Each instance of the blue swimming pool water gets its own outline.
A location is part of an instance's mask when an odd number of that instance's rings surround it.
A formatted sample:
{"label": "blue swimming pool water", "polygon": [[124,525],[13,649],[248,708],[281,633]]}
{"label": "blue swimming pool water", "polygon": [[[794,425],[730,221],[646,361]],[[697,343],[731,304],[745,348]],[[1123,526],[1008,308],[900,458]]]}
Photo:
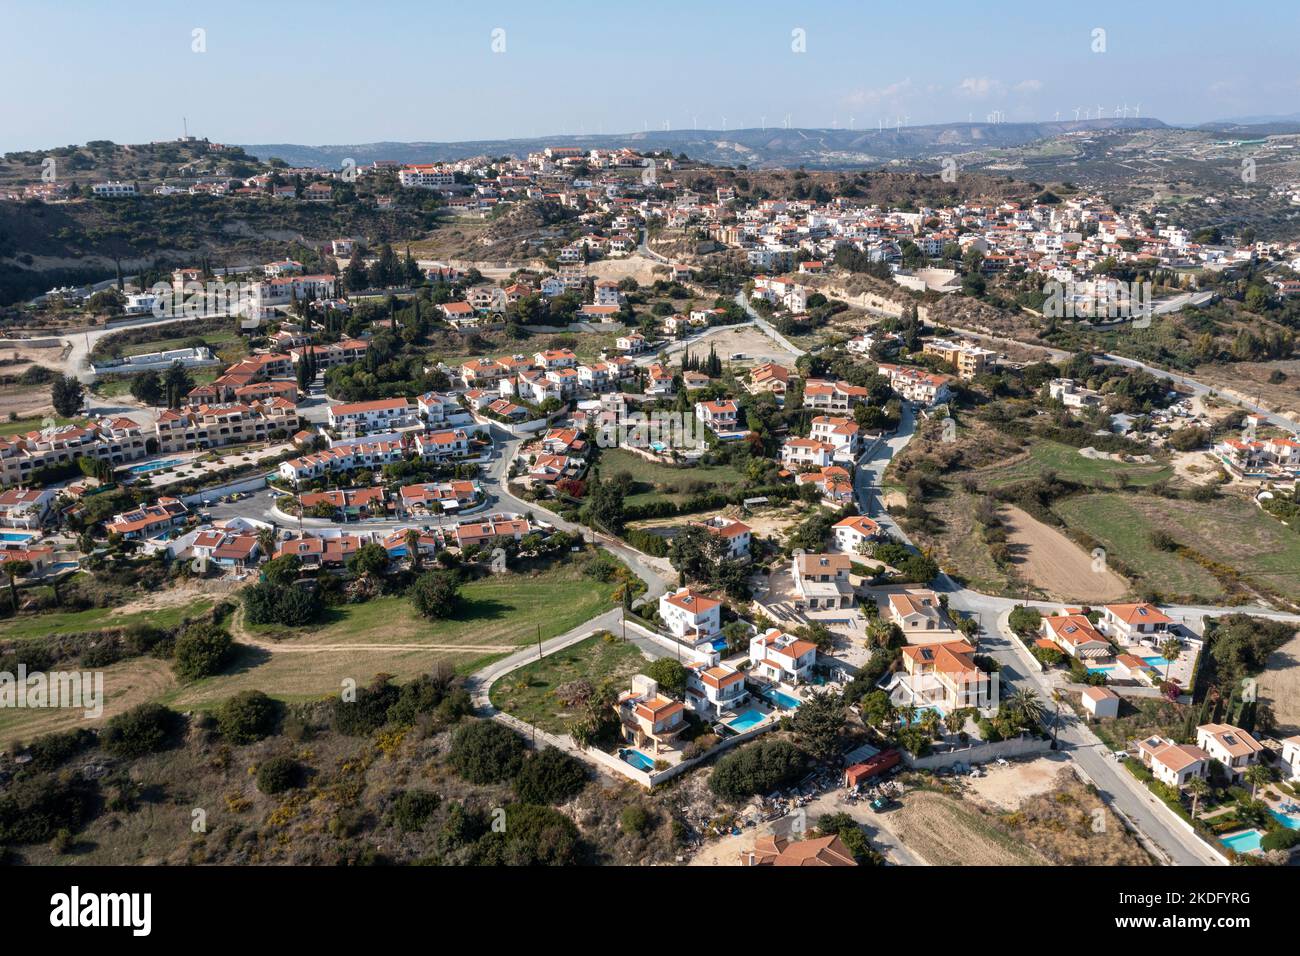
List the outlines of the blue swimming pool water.
{"label": "blue swimming pool water", "polygon": [[945,712],[939,705],[924,705],[916,708],[915,713],[909,725],[907,726],[918,725],[926,711],[934,711],[941,720],[946,716]]}
{"label": "blue swimming pool water", "polygon": [[1106,673],[1112,671],[1115,665],[1111,664],[1112,665],[1090,666],[1086,669],[1091,673]]}
{"label": "blue swimming pool water", "polygon": [[132,474],[145,474],[165,468],[172,467],[184,462],[180,459],[170,459],[147,463],[131,467],[128,471]]}
{"label": "blue swimming pool water", "polygon": [[0,534],[0,541],[13,542],[25,542],[29,541],[36,536],[34,532],[27,532],[5,531]]}
{"label": "blue swimming pool water", "polygon": [[800,705],[801,701],[774,688],[765,688],[762,692],[761,696],[773,703],[785,709],[795,709]]}
{"label": "blue swimming pool water", "polygon": [[1259,830],[1250,830],[1227,835],[1220,838],[1220,842],[1239,853],[1260,849],[1261,843],[1261,834]]}
{"label": "blue swimming pool water", "polygon": [[1274,810],[1269,811],[1284,827],[1294,830],[1300,830],[1300,816],[1284,813]]}
{"label": "blue swimming pool water", "polygon": [[764,716],[761,712],[751,709],[746,711],[728,723],[727,726],[738,732],[745,732],[764,720]]}
{"label": "blue swimming pool water", "polygon": [[1151,657],[1144,657],[1143,660],[1149,665],[1155,668],[1162,668],[1171,663],[1170,661],[1163,656],[1153,656]]}
{"label": "blue swimming pool water", "polygon": [[634,749],[620,750],[620,758],[627,762],[636,768],[643,771],[651,771],[654,767],[654,761],[646,755]]}

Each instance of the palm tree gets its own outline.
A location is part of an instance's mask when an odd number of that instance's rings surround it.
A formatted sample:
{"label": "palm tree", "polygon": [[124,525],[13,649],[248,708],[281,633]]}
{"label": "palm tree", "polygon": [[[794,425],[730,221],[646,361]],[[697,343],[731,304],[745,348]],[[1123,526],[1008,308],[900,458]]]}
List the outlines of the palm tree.
{"label": "palm tree", "polygon": [[22,560],[18,561],[9,561],[4,563],[4,570],[8,577],[11,594],[11,598],[13,610],[17,612],[19,606],[16,578],[30,574],[34,568],[30,561]]}
{"label": "palm tree", "polygon": [[937,712],[932,709],[927,709],[921,714],[920,721],[921,730],[926,733],[929,738],[933,739],[938,735],[938,731],[940,724],[940,718]]}
{"label": "palm tree", "polygon": [[267,560],[273,559],[276,548],[276,532],[274,527],[267,527],[259,529],[257,536],[258,549],[264,554]]}
{"label": "palm tree", "polygon": [[420,535],[418,529],[411,528],[406,531],[404,538],[405,545],[412,571],[419,572],[421,565],[421,556],[419,548],[419,543]]}
{"label": "palm tree", "polygon": [[1209,786],[1205,779],[1199,776],[1195,776],[1190,778],[1185,786],[1185,788],[1192,798],[1192,804],[1191,813],[1193,820],[1196,817],[1199,801],[1204,796],[1209,793]]}
{"label": "palm tree", "polygon": [[914,704],[909,703],[897,709],[897,715],[904,727],[910,727],[915,719],[917,710]]}
{"label": "palm tree", "polygon": [[1008,709],[1019,718],[1022,723],[1039,723],[1043,716],[1043,705],[1041,700],[1035,692],[1028,688],[1019,688],[1014,691],[1008,703]]}
{"label": "palm tree", "polygon": [[956,711],[949,711],[944,718],[944,723],[947,729],[950,733],[955,735],[961,731],[965,724],[965,716]]}
{"label": "palm tree", "polygon": [[1162,655],[1166,659],[1165,674],[1165,680],[1168,681],[1170,669],[1173,662],[1177,660],[1181,654],[1181,641],[1175,636],[1171,635],[1162,642],[1159,648]]}
{"label": "palm tree", "polygon": [[1271,782],[1272,778],[1272,773],[1270,769],[1260,764],[1254,764],[1245,771],[1244,776],[1246,782],[1250,783],[1252,788],[1251,793],[1251,799],[1255,801],[1258,788]]}

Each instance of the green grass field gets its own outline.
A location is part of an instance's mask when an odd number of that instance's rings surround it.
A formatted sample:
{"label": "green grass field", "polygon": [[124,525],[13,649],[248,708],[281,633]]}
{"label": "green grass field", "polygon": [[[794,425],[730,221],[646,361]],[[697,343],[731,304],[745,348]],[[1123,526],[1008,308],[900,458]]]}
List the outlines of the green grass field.
{"label": "green grass field", "polygon": [[607,479],[621,473],[628,473],[637,485],[625,501],[628,506],[666,498],[679,502],[693,495],[692,486],[709,490],[725,490],[733,488],[744,480],[739,471],[728,465],[715,466],[673,467],[650,461],[632,452],[621,449],[609,449],[602,452],[599,460],[601,477]]}
{"label": "green grass field", "polygon": [[123,614],[116,608],[93,608],[76,612],[57,612],[37,614],[25,614],[0,621],[0,639],[22,640],[42,637],[54,634],[74,634],[127,626],[138,623],[147,623],[163,628],[175,627],[184,617],[194,617],[210,609],[214,602],[210,599],[202,598],[188,604]]}
{"label": "green grass field", "polygon": [[632,676],[641,671],[648,662],[634,643],[617,640],[607,641],[603,636],[597,635],[505,675],[493,685],[489,698],[497,708],[551,733],[564,733],[573,714],[565,710],[554,696],[555,688],[569,682],[583,678],[597,688],[608,679],[621,686],[628,684]]}
{"label": "green grass field", "polygon": [[127,345],[122,350],[123,357],[127,357],[152,352],[186,348],[191,339],[202,338],[214,352],[232,350],[245,353],[247,349],[244,340],[234,328],[227,330],[205,332],[151,340]]}
{"label": "green grass field", "polygon": [[1172,476],[1172,468],[1160,462],[1146,463],[1127,463],[1104,459],[1089,459],[1079,454],[1077,449],[1056,442],[1038,441],[1030,449],[1028,458],[1005,465],[984,469],[975,474],[983,487],[996,488],[1037,477],[1044,471],[1053,471],[1062,479],[1097,488],[1119,488],[1119,476],[1125,476],[1128,486],[1145,486]]}
{"label": "green grass field", "polygon": [[1100,493],[1073,497],[1058,503],[1054,509],[1069,525],[1092,536],[1125,565],[1142,573],[1150,584],[1163,593],[1193,597],[1208,601],[1224,597],[1224,588],[1216,578],[1194,561],[1156,548],[1150,541],[1151,531],[1162,528],[1180,544],[1237,570],[1247,584],[1273,591],[1293,601],[1300,600],[1300,534],[1265,515],[1247,501],[1228,496],[1207,504],[1140,494]]}
{"label": "green grass field", "polygon": [[319,644],[351,644],[426,643],[430,645],[522,645],[536,640],[540,625],[542,640],[564,633],[613,607],[614,586],[586,577],[577,565],[567,564],[541,571],[505,574],[471,581],[462,588],[464,606],[457,618],[435,621],[421,619],[405,596],[388,596],[329,609],[322,623],[303,629],[256,628],[256,633]]}

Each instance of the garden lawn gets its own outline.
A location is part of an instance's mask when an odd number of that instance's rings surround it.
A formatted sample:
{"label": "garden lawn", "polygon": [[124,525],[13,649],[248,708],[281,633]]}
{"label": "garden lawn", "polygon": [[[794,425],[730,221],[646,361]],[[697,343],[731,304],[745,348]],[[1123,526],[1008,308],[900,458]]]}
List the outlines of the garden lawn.
{"label": "garden lawn", "polygon": [[628,473],[636,484],[625,500],[626,505],[636,505],[666,499],[681,503],[699,490],[724,492],[732,490],[744,481],[744,476],[731,465],[700,465],[692,467],[674,467],[649,460],[623,449],[607,449],[600,454],[599,462],[601,479],[609,479],[620,473]]}
{"label": "garden lawn", "polygon": [[536,641],[540,625],[542,640],[562,634],[612,608],[615,585],[603,583],[583,574],[577,564],[563,564],[540,571],[504,574],[471,581],[462,587],[464,606],[455,618],[430,621],[419,616],[405,596],[388,596],[329,609],[321,624],[294,630],[270,627],[253,628],[255,633],[318,644],[411,644],[485,646],[513,646]]}
{"label": "garden lawn", "polygon": [[622,689],[628,685],[632,676],[644,669],[647,661],[635,644],[615,639],[607,641],[604,635],[596,635],[502,676],[492,687],[489,698],[495,707],[550,733],[565,733],[569,722],[576,714],[561,707],[554,693],[558,686],[580,679],[588,680],[596,689],[609,680]]}

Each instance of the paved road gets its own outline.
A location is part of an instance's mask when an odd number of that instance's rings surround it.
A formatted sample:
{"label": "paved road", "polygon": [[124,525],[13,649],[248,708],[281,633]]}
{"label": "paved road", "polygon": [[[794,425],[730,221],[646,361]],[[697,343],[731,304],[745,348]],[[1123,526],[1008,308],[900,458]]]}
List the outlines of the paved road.
{"label": "paved road", "polygon": [[737,292],[735,299],[736,303],[744,309],[747,314],[757,327],[779,344],[797,357],[807,354],[806,350],[800,349],[782,335],[752,307],[743,289]]}
{"label": "paved road", "polygon": [[1218,397],[1264,417],[1269,423],[1296,433],[1300,431],[1300,420],[1286,416],[1243,398],[1226,392],[1219,388],[1199,382],[1180,373],[1168,371],[1125,357],[1108,353],[1101,356],[1104,361],[1132,368],[1143,370],[1153,375],[1182,385],[1198,396],[1204,396],[1212,392]]}

